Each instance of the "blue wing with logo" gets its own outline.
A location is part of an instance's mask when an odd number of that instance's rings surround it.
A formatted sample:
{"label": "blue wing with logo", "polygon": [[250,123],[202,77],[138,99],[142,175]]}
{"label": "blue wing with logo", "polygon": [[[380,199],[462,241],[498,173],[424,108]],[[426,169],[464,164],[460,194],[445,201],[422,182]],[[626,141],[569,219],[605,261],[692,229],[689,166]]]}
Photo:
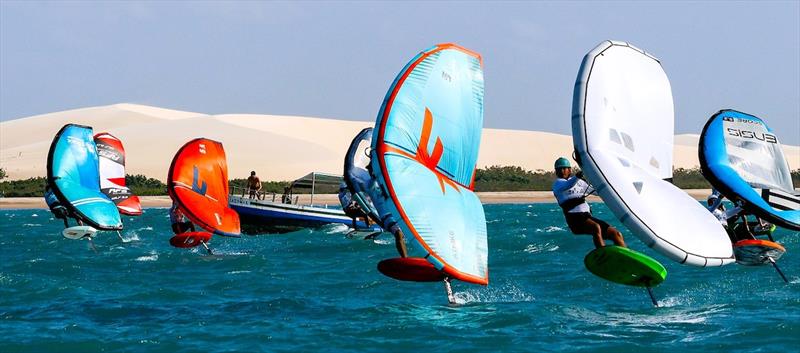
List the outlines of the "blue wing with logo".
{"label": "blue wing with logo", "polygon": [[698,151],[702,171],[707,180],[726,197],[732,200],[742,200],[746,211],[782,227],[800,231],[800,197],[794,190],[790,170],[777,136],[761,119],[752,115],[732,110],[722,110],[710,118],[702,131]]}
{"label": "blue wing with logo", "polygon": [[61,204],[65,206],[74,217],[81,220],[85,223],[101,230],[117,230],[122,229],[122,223],[120,215],[114,203],[104,194],[100,190],[100,180],[97,150],[93,138],[93,132],[91,127],[72,124],[66,124],[56,135],[49,150],[47,163],[48,183]]}
{"label": "blue wing with logo", "polygon": [[387,200],[373,200],[388,207],[405,233],[414,235],[408,238],[415,249],[438,269],[459,280],[484,285],[488,283],[488,250],[485,217],[482,205],[472,189],[483,123],[483,99],[484,87],[481,55],[453,44],[440,44],[424,51],[412,59],[399,74],[390,88],[377,119],[372,146],[372,165],[374,174],[387,196]]}

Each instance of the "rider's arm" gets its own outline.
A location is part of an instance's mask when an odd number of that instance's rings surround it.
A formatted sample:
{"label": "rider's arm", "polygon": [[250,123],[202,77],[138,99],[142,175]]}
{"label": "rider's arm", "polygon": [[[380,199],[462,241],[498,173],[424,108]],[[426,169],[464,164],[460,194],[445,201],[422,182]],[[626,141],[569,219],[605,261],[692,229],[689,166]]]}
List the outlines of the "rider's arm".
{"label": "rider's arm", "polygon": [[725,214],[727,219],[730,219],[737,216],[742,210],[742,208],[738,206],[737,206],[725,211]]}
{"label": "rider's arm", "polygon": [[553,187],[553,191],[555,192],[559,192],[572,188],[580,179],[575,176],[573,176],[568,179],[564,180],[565,179],[558,179],[555,183]]}

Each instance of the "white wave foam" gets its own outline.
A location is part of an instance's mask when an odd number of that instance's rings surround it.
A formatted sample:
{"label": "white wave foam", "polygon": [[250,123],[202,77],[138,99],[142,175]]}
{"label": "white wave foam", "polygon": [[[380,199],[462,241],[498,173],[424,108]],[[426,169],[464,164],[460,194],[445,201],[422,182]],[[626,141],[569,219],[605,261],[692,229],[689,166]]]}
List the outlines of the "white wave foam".
{"label": "white wave foam", "polygon": [[559,246],[549,242],[542,244],[529,244],[523,251],[530,253],[551,252],[559,249]]}
{"label": "white wave foam", "polygon": [[336,224],[331,224],[323,226],[320,230],[324,232],[326,234],[344,234],[349,232],[351,228],[344,224],[338,223]]}
{"label": "white wave foam", "polygon": [[507,284],[499,287],[476,289],[471,289],[466,291],[454,293],[456,304],[483,303],[502,303],[525,302],[530,302],[536,300],[533,296],[512,284]]}
{"label": "white wave foam", "polygon": [[123,235],[122,241],[124,242],[122,243],[127,243],[135,241],[140,241],[140,239],[137,232],[132,232],[129,234]]}
{"label": "white wave foam", "polygon": [[239,270],[235,271],[228,271],[227,274],[232,274],[249,273],[253,271],[245,270]]}
{"label": "white wave foam", "polygon": [[684,298],[676,296],[674,297],[667,297],[660,299],[658,299],[659,306],[667,308],[672,307],[678,306],[684,304],[685,304],[685,298]]}
{"label": "white wave foam", "polygon": [[135,261],[141,261],[139,262],[150,261],[155,261],[158,259],[158,255],[150,255],[146,256],[141,256],[135,259]]}
{"label": "white wave foam", "polygon": [[149,226],[145,227],[143,227],[136,230],[148,231],[152,231],[153,229],[153,227]]}
{"label": "white wave foam", "polygon": [[[244,256],[249,255],[249,253],[241,251],[230,251],[214,249],[213,246],[211,249],[213,253],[214,256]],[[193,248],[198,252],[202,252],[204,255],[207,251],[201,246]]]}
{"label": "white wave foam", "polygon": [[30,216],[32,217],[39,217],[38,214],[35,213]]}
{"label": "white wave foam", "polygon": [[40,224],[26,223],[22,225],[25,227],[39,227],[43,226]]}
{"label": "white wave foam", "polygon": [[549,226],[542,229],[543,228],[538,228],[537,227],[536,232],[544,232],[548,233],[560,231],[565,231],[565,229],[560,227],[554,226]]}
{"label": "white wave foam", "polygon": [[670,304],[675,305],[681,301],[674,297],[672,298],[666,298],[660,301],[660,307],[648,312],[618,312],[594,311],[583,308],[570,308],[565,310],[566,314],[579,320],[598,325],[603,326],[648,327],[655,327],[665,324],[698,324],[706,322],[711,316],[725,310],[724,305],[716,305],[705,308],[701,310],[681,310],[671,309],[666,305]]}
{"label": "white wave foam", "polygon": [[155,251],[151,251],[150,254],[150,255],[145,256],[141,256],[135,259],[135,261],[145,262],[146,261],[155,261],[158,259],[158,255]]}

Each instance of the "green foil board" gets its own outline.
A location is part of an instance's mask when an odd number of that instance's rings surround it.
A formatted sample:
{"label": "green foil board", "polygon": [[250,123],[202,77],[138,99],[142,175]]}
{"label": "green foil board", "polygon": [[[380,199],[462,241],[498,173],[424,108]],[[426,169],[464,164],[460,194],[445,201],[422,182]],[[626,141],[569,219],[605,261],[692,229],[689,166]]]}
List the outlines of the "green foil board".
{"label": "green foil board", "polygon": [[626,285],[646,287],[653,287],[663,282],[666,278],[667,272],[663,265],[654,259],[641,253],[625,248],[617,246],[608,246],[591,251],[585,258],[584,261],[586,267],[590,272],[599,277],[613,282]]}

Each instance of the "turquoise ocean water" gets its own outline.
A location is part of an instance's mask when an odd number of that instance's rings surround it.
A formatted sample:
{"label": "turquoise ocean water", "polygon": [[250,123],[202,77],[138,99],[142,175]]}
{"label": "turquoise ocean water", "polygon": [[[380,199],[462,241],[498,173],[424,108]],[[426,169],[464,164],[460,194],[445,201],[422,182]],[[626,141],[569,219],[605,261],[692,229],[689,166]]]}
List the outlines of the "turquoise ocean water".
{"label": "turquoise ocean water", "polygon": [[[459,305],[448,305],[442,284],[398,282],[382,276],[376,269],[377,261],[397,255],[388,235],[375,242],[345,238],[346,227],[334,226],[279,235],[245,236],[239,239],[214,237],[211,244],[219,256],[205,256],[202,251],[171,248],[167,242],[171,235],[166,209],[149,209],[139,218],[125,217],[124,243],[111,232],[99,235],[94,253],[86,241],[73,241],[60,237],[61,224],[45,210],[0,210],[0,351],[109,352],[344,351],[443,351],[447,352],[524,351],[608,351],[797,352],[800,347],[800,233],[779,230],[775,236],[788,250],[779,263],[791,281],[785,285],[771,267],[728,266],[720,268],[695,268],[677,264],[650,250],[624,229],[629,246],[659,259],[669,270],[667,281],[653,291],[664,306],[654,309],[644,289],[611,284],[593,276],[584,269],[582,260],[593,244],[588,236],[572,236],[566,231],[559,208],[554,204],[485,206],[489,235],[490,286],[484,287],[454,282]],[[595,204],[595,214],[610,221],[613,217],[603,204]]]}

